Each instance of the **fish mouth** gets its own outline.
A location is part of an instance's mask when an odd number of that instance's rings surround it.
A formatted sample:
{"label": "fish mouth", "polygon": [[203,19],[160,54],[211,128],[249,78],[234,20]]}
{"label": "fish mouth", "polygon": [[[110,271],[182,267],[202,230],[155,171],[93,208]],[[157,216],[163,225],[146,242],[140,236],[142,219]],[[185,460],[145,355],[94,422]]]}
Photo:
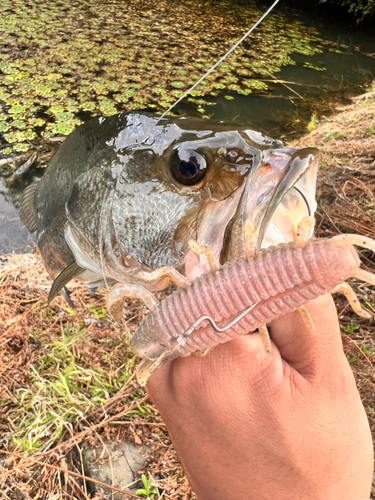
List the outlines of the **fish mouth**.
{"label": "fish mouth", "polygon": [[[303,217],[313,216],[316,209],[315,199],[319,152],[316,148],[295,149],[291,148],[277,148],[263,151],[260,161],[249,173],[242,184],[230,198],[210,207],[206,208],[199,234],[198,243],[212,248],[220,259],[220,264],[243,257],[246,253],[245,224],[250,220],[254,233],[254,249],[258,250],[273,245],[294,241],[298,225]],[[185,259],[186,267],[186,276],[192,279],[209,270],[204,256],[194,259],[190,251]],[[310,238],[313,232],[312,228]]]}
{"label": "fish mouth", "polygon": [[[282,148],[264,152],[262,160],[258,166],[250,172],[245,182],[235,215],[228,225],[224,239],[220,259],[222,263],[244,256],[245,252],[245,222],[251,221],[254,233],[254,247],[258,250],[264,246],[269,246],[263,242],[270,226],[270,225],[280,233],[277,238],[273,237],[275,244],[287,242],[292,239],[299,223],[304,216],[312,216],[316,208],[315,198],[319,151],[314,148],[307,148],[299,150],[291,148]],[[277,214],[279,207],[283,214]]]}

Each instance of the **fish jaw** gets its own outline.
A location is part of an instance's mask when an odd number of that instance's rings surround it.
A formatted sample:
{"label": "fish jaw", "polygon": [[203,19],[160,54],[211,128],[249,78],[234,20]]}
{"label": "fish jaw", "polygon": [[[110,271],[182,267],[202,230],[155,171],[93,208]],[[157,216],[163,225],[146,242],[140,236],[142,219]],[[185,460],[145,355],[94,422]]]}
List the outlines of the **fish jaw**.
{"label": "fish jaw", "polygon": [[[279,148],[274,150],[263,151],[261,160],[258,166],[249,172],[242,185],[231,197],[219,203],[212,201],[206,205],[201,215],[196,235],[197,244],[211,247],[219,258],[221,263],[245,256],[245,224],[248,219],[252,222],[258,248],[294,241],[298,225],[303,217],[313,216],[316,209],[315,195],[319,153],[317,149],[308,148],[301,150],[290,148]],[[193,280],[210,269],[205,255],[197,255],[190,249],[185,256],[185,276]]]}
{"label": "fish jaw", "polygon": [[266,234],[272,232],[272,240],[275,244],[292,241],[294,229],[303,217],[312,216],[316,206],[315,199],[318,150],[310,148],[299,150],[291,148],[282,148],[263,152],[263,157],[259,166],[248,175],[234,218],[228,226],[221,256],[221,263],[245,256],[245,223],[250,220],[254,230],[255,246],[260,249]]}
{"label": "fish jaw", "polygon": [[[212,200],[205,204],[204,208],[200,211],[200,219],[196,235],[196,240],[200,245],[210,247],[218,257],[222,249],[226,228],[228,224],[234,215],[241,195],[242,189],[238,188],[231,196],[220,202]],[[206,256],[202,254],[199,256],[189,248],[184,260],[185,264],[185,275],[188,279],[193,280],[210,270]]]}
{"label": "fish jaw", "polygon": [[[274,191],[270,199],[265,212],[261,220],[259,228],[256,227],[258,237],[257,244],[258,249],[261,249],[264,237],[275,213],[283,200],[285,206],[289,206],[287,218],[292,225],[297,229],[299,222],[307,215],[298,213],[306,208],[308,212],[307,216],[313,216],[316,209],[316,203],[315,198],[319,151],[315,148],[305,148],[301,150],[295,150],[285,169],[284,175]],[[304,202],[296,203],[290,203],[291,194],[291,190],[298,192]],[[288,200],[289,204],[284,200],[285,196]],[[285,241],[292,241],[288,239]]]}
{"label": "fish jaw", "polygon": [[[267,248],[268,246],[295,241],[298,226],[302,218],[314,216],[315,211],[317,207],[316,198],[316,190],[317,174],[319,166],[319,158],[317,155],[312,161],[309,168],[288,192],[284,196],[274,212],[262,239],[261,248]],[[308,236],[313,237],[314,228],[312,227]]]}

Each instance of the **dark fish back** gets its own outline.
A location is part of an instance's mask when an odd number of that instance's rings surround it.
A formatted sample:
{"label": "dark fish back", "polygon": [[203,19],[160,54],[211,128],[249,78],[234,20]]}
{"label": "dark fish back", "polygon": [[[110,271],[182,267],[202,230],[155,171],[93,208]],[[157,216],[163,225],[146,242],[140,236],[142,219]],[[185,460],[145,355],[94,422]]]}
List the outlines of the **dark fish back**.
{"label": "dark fish back", "polygon": [[76,129],[61,145],[53,157],[42,180],[27,187],[22,196],[20,208],[20,217],[30,232],[37,231],[37,243],[48,272],[54,277],[66,267],[75,261],[74,256],[65,240],[64,233],[64,227],[67,220],[66,213],[66,206],[74,190],[80,189],[77,180],[79,176],[97,165],[95,154],[116,131],[124,127],[126,114],[119,114],[104,120],[99,118],[91,120]]}

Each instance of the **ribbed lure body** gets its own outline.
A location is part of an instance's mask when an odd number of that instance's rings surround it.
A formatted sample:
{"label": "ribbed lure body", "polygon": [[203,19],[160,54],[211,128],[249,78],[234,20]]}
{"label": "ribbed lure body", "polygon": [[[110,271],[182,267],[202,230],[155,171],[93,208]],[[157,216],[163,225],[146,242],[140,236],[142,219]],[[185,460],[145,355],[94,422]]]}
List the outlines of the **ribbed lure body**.
{"label": "ribbed lure body", "polygon": [[[298,248],[291,244],[272,247],[262,251],[253,259],[231,261],[222,266],[219,270],[202,275],[186,290],[179,289],[162,302],[156,312],[147,316],[135,333],[132,340],[132,346],[142,358],[156,359],[174,346],[181,355],[215,346],[236,336],[249,333],[274,319],[295,309],[329,291],[355,273],[360,264],[358,256],[352,245],[342,247],[331,244],[329,240],[310,241],[304,248]],[[190,334],[185,343],[179,345],[176,341],[201,315],[210,315],[219,326],[224,325],[253,303],[258,305],[234,326],[221,334],[214,331],[206,320]]]}

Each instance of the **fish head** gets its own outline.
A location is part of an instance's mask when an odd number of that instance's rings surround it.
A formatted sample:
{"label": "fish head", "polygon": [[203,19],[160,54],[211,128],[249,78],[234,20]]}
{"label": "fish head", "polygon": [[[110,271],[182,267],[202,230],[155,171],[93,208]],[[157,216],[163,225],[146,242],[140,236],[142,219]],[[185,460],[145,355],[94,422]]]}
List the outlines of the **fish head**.
{"label": "fish head", "polygon": [[[189,240],[213,249],[221,263],[243,256],[245,245],[244,226],[249,219],[253,225],[258,248],[291,240],[298,224],[304,216],[313,215],[316,207],[315,194],[318,150],[310,148],[300,150],[285,147],[283,143],[242,127],[208,123],[198,119],[170,118],[160,120],[152,114],[122,114],[121,121],[97,148],[96,156],[106,158],[105,163],[108,174],[100,206],[96,207],[99,236],[97,246],[79,241],[86,228],[80,226],[80,219],[73,220],[71,206],[67,204],[69,227],[73,235],[69,238],[89,254],[89,259],[99,269],[98,247],[100,247],[107,276],[125,282],[131,272],[172,266],[192,280],[209,269],[204,255],[198,256],[190,249]],[[99,163],[98,171],[102,176],[103,165]],[[90,180],[87,188],[95,190]],[[80,203],[77,196],[74,203]],[[94,179],[91,171],[89,179]]]}

